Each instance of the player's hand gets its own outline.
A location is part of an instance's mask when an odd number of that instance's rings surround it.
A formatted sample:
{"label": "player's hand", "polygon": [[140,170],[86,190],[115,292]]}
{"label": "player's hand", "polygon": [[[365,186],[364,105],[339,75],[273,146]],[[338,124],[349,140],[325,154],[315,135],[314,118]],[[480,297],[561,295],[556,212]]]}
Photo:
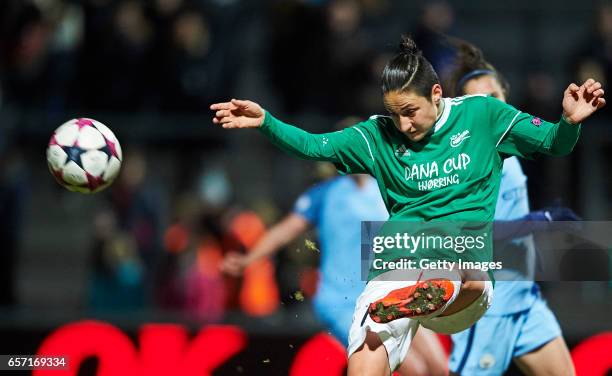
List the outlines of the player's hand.
{"label": "player's hand", "polygon": [[582,122],[597,110],[603,107],[606,103],[604,96],[604,92],[601,83],[589,78],[580,87],[573,83],[565,90],[562,104],[563,108],[563,115],[570,123],[577,124]]}
{"label": "player's hand", "polygon": [[211,110],[215,111],[215,115],[212,123],[221,125],[224,128],[256,128],[261,126],[265,117],[265,113],[259,104],[251,101],[233,99],[229,102],[217,103],[210,106]]}
{"label": "player's hand", "polygon": [[225,273],[232,276],[236,277],[242,275],[243,270],[248,265],[247,260],[245,255],[238,253],[234,252],[230,252],[224,259],[221,264],[221,270]]}

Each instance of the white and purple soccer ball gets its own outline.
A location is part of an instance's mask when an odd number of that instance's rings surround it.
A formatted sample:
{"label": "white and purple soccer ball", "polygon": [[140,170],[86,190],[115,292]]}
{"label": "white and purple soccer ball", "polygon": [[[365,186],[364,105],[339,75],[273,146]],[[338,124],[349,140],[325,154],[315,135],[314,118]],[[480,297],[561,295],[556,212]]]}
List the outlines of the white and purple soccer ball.
{"label": "white and purple soccer ball", "polygon": [[86,118],[81,118],[68,121],[57,128],[51,137],[47,150],[47,158],[49,169],[60,185],[72,191],[84,193],[95,193],[108,187],[117,176],[120,170],[122,159],[122,152],[119,142],[111,130],[103,124],[95,120]]}

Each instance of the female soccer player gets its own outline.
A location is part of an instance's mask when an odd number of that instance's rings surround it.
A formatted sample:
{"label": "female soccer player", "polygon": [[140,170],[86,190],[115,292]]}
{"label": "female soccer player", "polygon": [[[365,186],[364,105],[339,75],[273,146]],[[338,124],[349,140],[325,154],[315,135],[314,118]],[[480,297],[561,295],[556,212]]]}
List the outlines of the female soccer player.
{"label": "female soccer player", "polygon": [[[403,38],[399,51],[387,64],[382,75],[383,100],[390,116],[376,116],[343,131],[323,134],[311,134],[279,121],[255,102],[237,99],[211,105],[211,110],[216,111],[212,122],[226,128],[259,128],[275,145],[296,156],[309,159],[332,161],[342,171],[348,173],[367,173],[375,177],[392,221],[493,221],[502,167],[502,154],[528,156],[537,153],[560,155],[569,153],[577,141],[581,122],[605,104],[601,84],[590,79],[581,85],[570,84],[564,93],[563,114],[558,123],[550,123],[523,113],[497,99],[485,96],[452,99],[444,98],[437,74],[410,38]],[[438,332],[454,333],[465,329],[478,320],[490,305],[492,285],[489,280],[471,276],[472,271],[454,268],[439,270],[403,270],[403,280],[397,280],[396,270],[389,270],[392,261],[406,259],[406,250],[400,247],[391,248],[376,254],[375,264],[390,266],[373,270],[365,289],[358,299],[349,338],[349,374],[384,375],[395,369],[400,363],[418,326],[422,325]],[[485,264],[491,262],[491,252],[463,252],[438,248],[419,250],[409,255],[419,265],[424,261],[456,262],[462,257],[464,261]]]}
{"label": "female soccer player", "polygon": [[[504,373],[513,359],[526,375],[574,375],[573,366],[568,349],[561,335],[561,329],[554,315],[541,296],[538,285],[528,279],[532,277],[505,270],[503,276],[499,275],[492,305],[478,322],[467,330],[452,335],[453,347],[449,366],[451,371],[457,374],[479,375]],[[451,75],[450,87],[454,95],[488,94],[506,103],[509,85],[496,69],[486,61],[478,48],[464,41],[457,41],[457,63]],[[546,219],[544,211],[529,213],[526,178],[516,157],[504,159],[502,178],[494,218],[499,221],[510,221],[514,220],[531,221],[540,218]],[[520,245],[524,247],[527,257],[535,257],[532,238],[521,238]],[[549,220],[565,220],[573,218],[566,215],[571,210],[547,212]]]}

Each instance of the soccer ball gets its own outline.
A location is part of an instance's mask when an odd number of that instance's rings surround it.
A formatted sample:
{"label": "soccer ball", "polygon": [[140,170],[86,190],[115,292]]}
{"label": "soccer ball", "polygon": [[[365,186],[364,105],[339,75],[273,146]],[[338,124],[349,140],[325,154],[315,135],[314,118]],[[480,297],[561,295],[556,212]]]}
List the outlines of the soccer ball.
{"label": "soccer ball", "polygon": [[59,184],[72,191],[84,193],[94,193],[102,190],[109,186],[118,174],[121,166],[122,154],[120,144],[111,130],[103,124],[93,119],[80,118],[68,121],[56,129],[51,138],[47,150],[47,160],[49,169]]}

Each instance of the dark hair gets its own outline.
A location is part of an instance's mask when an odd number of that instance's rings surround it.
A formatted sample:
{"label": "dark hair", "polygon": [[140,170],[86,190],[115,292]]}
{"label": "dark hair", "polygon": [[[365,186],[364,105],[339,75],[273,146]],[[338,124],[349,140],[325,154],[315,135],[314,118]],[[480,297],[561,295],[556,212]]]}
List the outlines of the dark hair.
{"label": "dark hair", "polygon": [[464,89],[465,85],[470,79],[486,75],[493,75],[499,83],[505,95],[508,96],[510,87],[507,81],[495,68],[492,64],[485,60],[481,50],[469,42],[456,38],[449,38],[449,42],[454,46],[457,51],[454,66],[449,76],[449,85],[451,96],[459,96],[465,94]]}
{"label": "dark hair", "polygon": [[394,91],[404,92],[405,91],[411,91],[420,96],[423,96],[430,100],[431,89],[434,84],[439,84],[440,82],[437,74],[428,60],[423,56],[421,51],[417,47],[413,39],[408,36],[402,35],[398,53],[386,64],[382,74],[382,92],[385,94]]}

